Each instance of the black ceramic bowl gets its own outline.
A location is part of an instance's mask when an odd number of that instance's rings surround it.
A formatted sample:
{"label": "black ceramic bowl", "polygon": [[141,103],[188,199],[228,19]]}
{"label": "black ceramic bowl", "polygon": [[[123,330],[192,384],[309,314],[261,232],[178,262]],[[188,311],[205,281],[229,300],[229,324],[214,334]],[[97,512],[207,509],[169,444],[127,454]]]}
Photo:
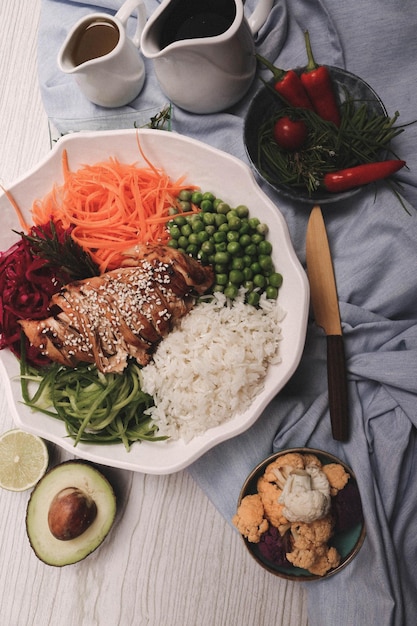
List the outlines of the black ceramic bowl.
{"label": "black ceramic bowl", "polygon": [[[321,190],[310,194],[305,191],[280,183],[275,171],[266,167],[261,171],[258,152],[258,139],[261,126],[281,108],[285,107],[284,103],[274,91],[273,87],[274,79],[268,84],[263,86],[256,94],[249,108],[244,125],[244,140],[247,153],[252,165],[260,176],[264,180],[280,193],[289,198],[296,201],[311,204],[323,204],[335,202],[350,197],[359,192],[361,188],[357,188],[341,193],[329,193]],[[339,102],[343,102],[347,92],[359,103],[366,102],[369,111],[379,115],[387,115],[386,109],[378,95],[367,83],[357,76],[343,69],[331,66],[327,66],[331,76],[337,97]]]}
{"label": "black ceramic bowl", "polygon": [[[321,576],[313,574],[308,571],[289,564],[285,566],[277,565],[264,557],[260,549],[260,544],[250,542],[242,535],[243,542],[251,555],[264,569],[281,578],[299,582],[322,580],[337,573],[351,562],[359,551],[364,541],[366,533],[364,520],[360,514],[362,507],[359,491],[354,473],[345,463],[333,455],[324,451],[310,448],[293,448],[280,451],[270,456],[257,465],[248,476],[244,483],[239,496],[237,506],[239,506],[243,498],[248,495],[257,493],[257,486],[258,480],[264,473],[267,466],[279,457],[289,453],[314,454],[323,465],[330,463],[340,464],[350,476],[347,486],[351,489],[351,498],[355,511],[355,518],[360,517],[361,521],[347,527],[345,523],[343,531],[337,533],[337,522],[335,528],[335,533],[327,545],[335,547],[341,557],[339,565]],[[332,510],[336,506],[332,504]]]}

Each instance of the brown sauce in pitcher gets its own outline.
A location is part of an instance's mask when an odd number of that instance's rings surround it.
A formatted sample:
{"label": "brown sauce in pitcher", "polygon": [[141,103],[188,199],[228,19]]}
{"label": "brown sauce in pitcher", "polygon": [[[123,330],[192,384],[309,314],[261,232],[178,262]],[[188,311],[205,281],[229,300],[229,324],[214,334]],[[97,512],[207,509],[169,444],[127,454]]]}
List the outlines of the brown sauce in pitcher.
{"label": "brown sauce in pitcher", "polygon": [[164,48],[174,42],[189,39],[213,37],[224,33],[232,24],[235,18],[236,11],[234,2],[227,2],[227,0],[205,0],[197,2],[196,0],[174,0],[166,11],[165,18],[160,31],[160,47]]}
{"label": "brown sauce in pitcher", "polygon": [[119,40],[119,32],[116,26],[112,22],[101,19],[100,21],[95,20],[85,26],[79,33],[75,41],[73,49],[71,53],[71,60],[76,67],[92,59],[104,56],[112,51],[116,46]]}

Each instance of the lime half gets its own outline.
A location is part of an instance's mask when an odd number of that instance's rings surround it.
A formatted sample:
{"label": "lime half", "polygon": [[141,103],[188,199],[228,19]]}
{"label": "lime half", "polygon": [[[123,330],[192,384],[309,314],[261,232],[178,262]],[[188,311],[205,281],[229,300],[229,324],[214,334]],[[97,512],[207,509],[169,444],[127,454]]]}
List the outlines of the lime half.
{"label": "lime half", "polygon": [[24,491],[34,486],[46,472],[48,465],[49,457],[47,447],[44,441],[39,437],[35,435],[19,429],[12,429],[0,435],[0,487],[12,491]]}

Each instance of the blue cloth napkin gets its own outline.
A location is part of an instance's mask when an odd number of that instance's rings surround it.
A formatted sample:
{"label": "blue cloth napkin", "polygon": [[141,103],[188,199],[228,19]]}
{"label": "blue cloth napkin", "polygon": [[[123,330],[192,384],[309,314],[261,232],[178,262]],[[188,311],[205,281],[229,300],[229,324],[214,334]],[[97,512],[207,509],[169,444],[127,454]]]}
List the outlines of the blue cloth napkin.
{"label": "blue cloth napkin", "polygon": [[[361,490],[368,537],[355,560],[333,578],[306,584],[310,626],[346,625],[415,626],[417,611],[417,283],[417,125],[410,125],[394,142],[394,150],[409,165],[399,173],[408,214],[388,187],[383,184],[365,190],[344,202],[323,208],[336,273],[347,361],[351,428],[351,439],[342,445],[331,438],[326,377],[326,340],[322,331],[309,321],[304,354],[295,375],[249,431],[212,449],[188,470],[225,518],[231,520],[242,483],[252,468],[273,451],[292,446],[306,446],[324,449],[340,457],[354,469]],[[276,0],[273,10],[256,37],[257,51],[284,69],[306,64],[303,29],[309,30],[317,62],[346,68],[366,80],[381,97],[390,116],[399,110],[401,124],[417,119],[417,4],[412,0]],[[114,14],[122,0],[94,0],[82,2],[43,0],[39,37],[39,78],[45,109],[60,133],[78,129],[90,118],[100,119],[104,127],[112,125],[109,112],[86,101],[71,78],[59,72],[56,56],[70,26],[90,10],[107,10]],[[233,154],[246,161],[242,133],[244,114],[260,83],[256,80],[247,96],[228,112],[199,117],[175,108],[173,127],[177,132],[192,136]],[[309,209],[279,195],[260,183],[285,216],[298,257],[305,264],[305,235]],[[150,63],[146,63],[147,77],[143,93],[130,105],[114,112],[123,126],[140,112],[165,102]],[[146,0],[148,15],[158,7],[158,1]],[[245,10],[249,14],[257,2],[247,0]],[[128,27],[134,29],[134,17]]]}

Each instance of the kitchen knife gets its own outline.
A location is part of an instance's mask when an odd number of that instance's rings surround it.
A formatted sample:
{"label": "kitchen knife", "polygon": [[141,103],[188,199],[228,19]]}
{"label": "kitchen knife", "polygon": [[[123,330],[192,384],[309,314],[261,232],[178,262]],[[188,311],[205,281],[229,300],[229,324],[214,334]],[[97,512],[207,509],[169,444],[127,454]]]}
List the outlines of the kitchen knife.
{"label": "kitchen knife", "polygon": [[320,206],[313,206],[307,227],[306,244],[306,250],[307,272],[310,285],[311,302],[316,324],[324,329],[327,337],[327,367],[329,402],[329,406],[333,439],[340,441],[347,441],[349,434],[348,403],[347,392],[347,381],[343,338],[341,325],[337,291],[332,260],[326,229]]}

